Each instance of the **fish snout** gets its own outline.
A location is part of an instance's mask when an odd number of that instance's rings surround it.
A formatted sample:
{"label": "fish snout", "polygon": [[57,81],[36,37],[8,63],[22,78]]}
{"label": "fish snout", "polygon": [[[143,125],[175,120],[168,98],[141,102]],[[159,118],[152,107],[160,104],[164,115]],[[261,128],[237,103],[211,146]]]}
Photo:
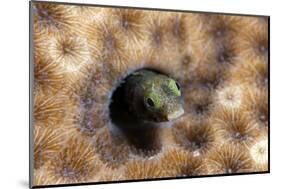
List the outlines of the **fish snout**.
{"label": "fish snout", "polygon": [[184,110],[180,105],[179,109],[176,110],[168,114],[167,117],[168,121],[174,120],[175,119],[179,117],[184,114]]}

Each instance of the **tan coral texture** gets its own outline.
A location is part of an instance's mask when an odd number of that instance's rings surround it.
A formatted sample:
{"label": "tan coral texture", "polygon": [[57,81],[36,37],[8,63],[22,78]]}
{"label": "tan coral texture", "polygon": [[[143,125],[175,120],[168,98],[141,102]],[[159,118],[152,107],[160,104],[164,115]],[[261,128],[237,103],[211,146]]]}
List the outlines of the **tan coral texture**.
{"label": "tan coral texture", "polygon": [[[269,61],[268,32],[269,18],[264,16],[250,16],[181,12],[88,6],[41,2],[33,2],[31,6],[32,16],[32,44],[33,111],[32,132],[33,152],[33,185],[42,185],[65,184],[144,179],[190,177],[206,175],[263,172],[268,171],[268,134],[269,130],[268,93],[269,82],[268,77]],[[142,129],[123,134],[116,126],[110,117],[110,106],[112,94],[125,77],[136,70],[144,68],[153,69],[166,74],[175,79],[181,86],[185,114],[172,122],[161,123],[156,127]]]}

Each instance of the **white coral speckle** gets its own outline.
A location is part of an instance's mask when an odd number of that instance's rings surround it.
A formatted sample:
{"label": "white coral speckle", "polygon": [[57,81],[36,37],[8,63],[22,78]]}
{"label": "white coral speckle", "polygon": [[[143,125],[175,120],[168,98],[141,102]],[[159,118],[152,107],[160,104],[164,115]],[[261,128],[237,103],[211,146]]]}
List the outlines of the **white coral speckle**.
{"label": "white coral speckle", "polygon": [[223,90],[218,91],[218,103],[227,108],[239,108],[241,106],[242,100],[242,91],[240,86],[229,86],[222,89]]}
{"label": "white coral speckle", "polygon": [[250,152],[251,155],[253,160],[258,164],[263,165],[268,163],[268,140],[266,139],[262,139],[264,140],[259,141],[251,147]]}

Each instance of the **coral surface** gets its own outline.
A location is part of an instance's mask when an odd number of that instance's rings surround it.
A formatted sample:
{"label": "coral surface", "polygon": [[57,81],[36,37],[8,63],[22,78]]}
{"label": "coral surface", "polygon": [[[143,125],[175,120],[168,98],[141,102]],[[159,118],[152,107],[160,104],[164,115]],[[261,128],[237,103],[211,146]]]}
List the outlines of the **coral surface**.
{"label": "coral surface", "polygon": [[[208,175],[268,171],[268,97],[268,47],[268,17],[236,16],[204,13],[174,12],[147,10],[82,6],[52,3],[32,2],[33,24],[33,113],[34,185],[68,184],[83,182],[93,182]],[[111,98],[115,90],[125,77],[141,68],[153,69],[166,74],[175,79],[181,86],[185,114],[176,120],[148,128],[123,132],[116,125],[110,116]]]}

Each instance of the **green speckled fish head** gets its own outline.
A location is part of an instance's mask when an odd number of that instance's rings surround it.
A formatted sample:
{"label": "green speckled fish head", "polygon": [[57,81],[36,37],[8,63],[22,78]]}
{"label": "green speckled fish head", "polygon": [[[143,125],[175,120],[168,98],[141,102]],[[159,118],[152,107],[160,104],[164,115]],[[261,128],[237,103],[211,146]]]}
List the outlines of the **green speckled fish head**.
{"label": "green speckled fish head", "polygon": [[147,112],[147,117],[152,120],[161,122],[162,121],[168,121],[176,119],[184,113],[181,102],[181,93],[180,89],[179,84],[174,81],[173,79],[163,76],[159,77],[156,77],[152,80],[146,83],[144,95],[143,99]]}
{"label": "green speckled fish head", "polygon": [[173,79],[165,75],[161,74],[151,71],[142,71],[140,72],[136,72],[134,76],[131,79],[133,85],[136,86],[133,90],[132,94],[133,98],[128,98],[132,104],[133,109],[136,114],[146,120],[158,122],[170,121],[175,119],[181,116],[184,112],[182,105],[181,98],[181,92],[180,85]]}

